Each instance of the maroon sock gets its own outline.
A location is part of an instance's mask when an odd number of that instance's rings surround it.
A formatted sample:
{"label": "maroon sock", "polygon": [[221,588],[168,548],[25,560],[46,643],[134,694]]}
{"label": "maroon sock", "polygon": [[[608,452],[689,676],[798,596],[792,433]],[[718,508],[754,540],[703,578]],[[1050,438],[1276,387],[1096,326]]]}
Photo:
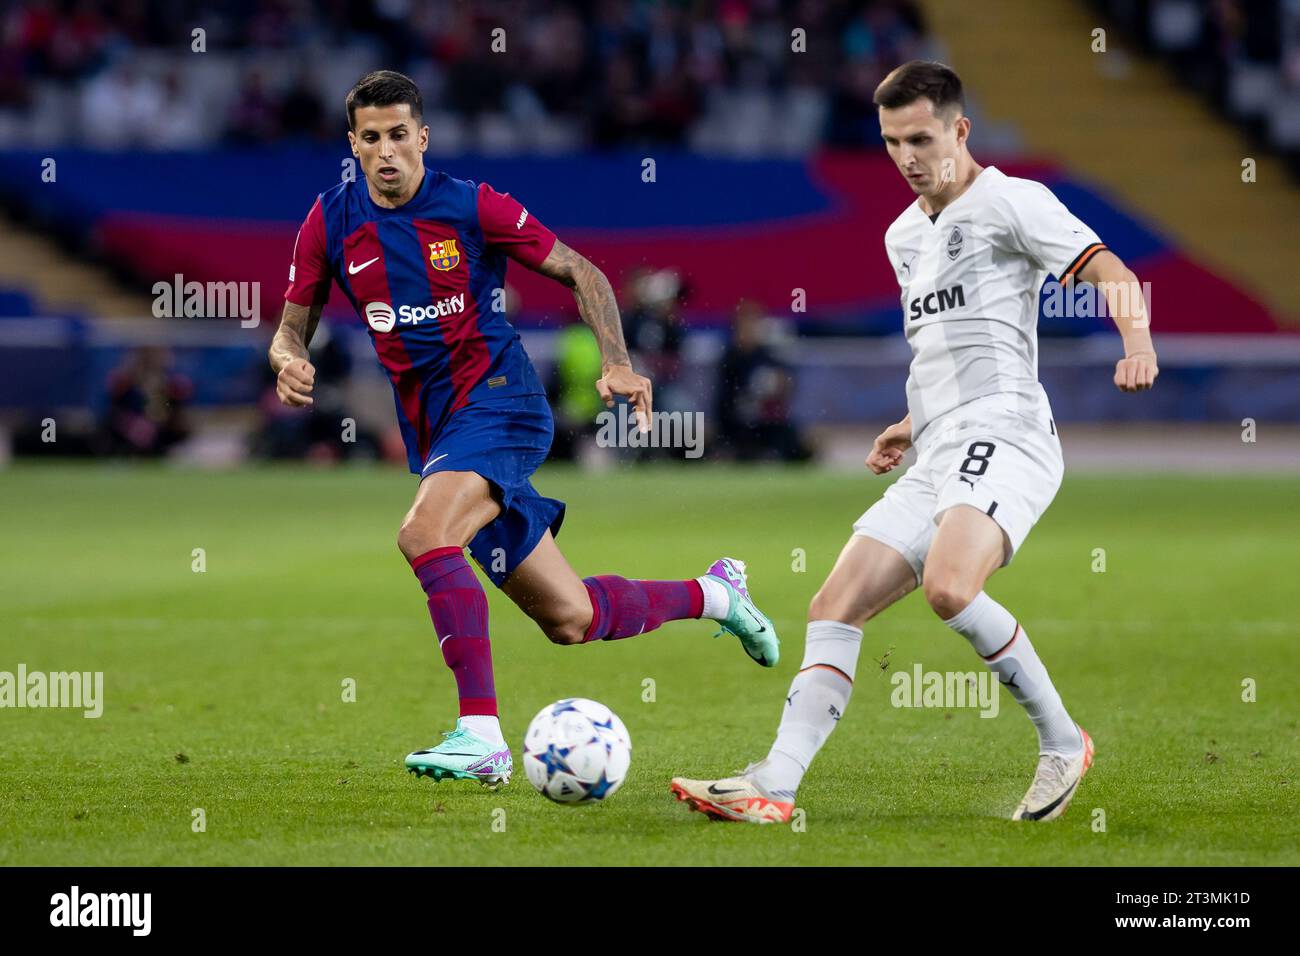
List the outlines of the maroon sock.
{"label": "maroon sock", "polygon": [[455,676],[460,704],[460,715],[498,715],[487,624],[488,614],[486,594],[458,547],[444,547],[428,551],[411,560],[411,565],[428,598],[428,606],[444,660]]}
{"label": "maroon sock", "polygon": [[703,592],[697,580],[677,581],[652,581],[630,580],[614,575],[602,575],[584,579],[593,609],[592,622],[584,638],[584,642],[596,640],[616,640],[655,630],[667,621],[700,617],[703,609]]}

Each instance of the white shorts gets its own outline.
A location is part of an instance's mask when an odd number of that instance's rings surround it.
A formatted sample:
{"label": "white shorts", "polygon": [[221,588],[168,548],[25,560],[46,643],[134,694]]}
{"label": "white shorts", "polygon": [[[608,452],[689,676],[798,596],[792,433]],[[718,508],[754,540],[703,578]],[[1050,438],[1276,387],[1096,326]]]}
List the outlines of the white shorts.
{"label": "white shorts", "polygon": [[1062,450],[1048,403],[1028,407],[1014,395],[996,394],[974,400],[929,423],[917,445],[917,460],[854,525],[854,533],[881,541],[904,555],[921,582],[925,562],[940,516],[952,506],[969,504],[990,516],[1002,528],[1006,542],[1003,566],[1007,565],[1056,495],[1064,474]]}

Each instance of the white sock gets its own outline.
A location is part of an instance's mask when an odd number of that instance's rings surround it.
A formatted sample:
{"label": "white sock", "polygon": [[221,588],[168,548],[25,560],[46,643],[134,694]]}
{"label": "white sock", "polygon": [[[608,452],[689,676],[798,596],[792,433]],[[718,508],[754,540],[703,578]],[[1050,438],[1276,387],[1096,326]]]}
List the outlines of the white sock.
{"label": "white sock", "polygon": [[799,672],[792,681],[775,741],[767,757],[753,770],[754,780],[774,797],[792,800],[813,758],[827,739],[845,710],[851,692],[862,636],[861,628],[833,621],[817,621],[808,623],[804,658]]}
{"label": "white sock", "polygon": [[1024,709],[1037,730],[1042,753],[1076,754],[1082,746],[1082,739],[1025,631],[1005,608],[981,591],[966,608],[945,623],[966,638],[1014,698]]}
{"label": "white sock", "polygon": [[459,724],[464,729],[490,744],[501,746],[506,745],[501,730],[498,717],[489,715],[466,715],[459,718]]}
{"label": "white sock", "polygon": [[703,609],[700,618],[719,620],[726,617],[730,608],[730,596],[727,587],[719,580],[710,575],[705,575],[694,579],[700,584],[703,595]]}

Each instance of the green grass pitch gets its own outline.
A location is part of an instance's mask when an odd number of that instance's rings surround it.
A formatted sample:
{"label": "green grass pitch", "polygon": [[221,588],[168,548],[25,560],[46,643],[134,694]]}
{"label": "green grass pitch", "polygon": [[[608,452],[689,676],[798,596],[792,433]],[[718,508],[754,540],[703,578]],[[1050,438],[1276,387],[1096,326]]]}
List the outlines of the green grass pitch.
{"label": "green grass pitch", "polygon": [[[494,654],[504,728],[517,756],[526,723],[541,706],[566,695],[589,696],[610,705],[628,724],[635,749],[628,783],[604,806],[556,807],[533,792],[517,763],[515,780],[501,792],[413,778],[401,766],[406,752],[432,743],[454,723],[454,685],[438,654],[422,593],[394,543],[415,482],[397,471],[284,468],[207,473],[141,466],[83,468],[19,466],[0,475],[0,671],[104,671],[105,713],[95,720],[69,710],[0,709],[0,864],[123,865],[330,864],[861,864],[1294,865],[1300,862],[1298,745],[1300,636],[1295,610],[1300,481],[1285,478],[1067,477],[1061,493],[1012,566],[993,577],[988,590],[1025,624],[1072,712],[1096,739],[1098,759],[1065,818],[1043,826],[1008,822],[1036,763],[1032,727],[1006,694],[995,720],[964,710],[891,707],[889,669],[978,670],[982,665],[914,594],[868,624],[852,704],[799,792],[803,828],[712,824],[668,795],[671,775],[721,776],[764,754],[802,653],[805,609],[858,516],[884,489],[879,478],[783,468],[657,467],[593,476],[549,466],[536,479],[542,491],[570,502],[561,544],[577,571],[652,578],[696,576],[723,553],[749,562],[753,594],[781,630],[784,656],[775,671],[755,667],[731,637],[713,640],[710,622],[680,622],[638,639],[569,648],[552,646],[516,608],[489,587]],[[193,549],[204,548],[206,572],[192,571]],[[1242,701],[1244,679],[1256,681],[1256,702]],[[356,681],[356,702],[341,700],[346,678]],[[207,829],[194,833],[193,810],[202,808]],[[1093,571],[1097,548],[1105,551],[1105,573]]]}

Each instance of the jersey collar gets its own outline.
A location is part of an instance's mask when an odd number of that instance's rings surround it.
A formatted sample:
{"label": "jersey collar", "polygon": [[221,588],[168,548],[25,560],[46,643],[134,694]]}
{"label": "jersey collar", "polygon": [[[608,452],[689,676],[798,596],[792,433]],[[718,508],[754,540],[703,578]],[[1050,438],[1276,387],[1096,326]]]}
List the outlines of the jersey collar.
{"label": "jersey collar", "polygon": [[425,200],[433,188],[433,181],[441,175],[425,165],[423,178],[420,186],[417,191],[406,203],[394,208],[380,206],[375,203],[369,192],[368,183],[363,190],[367,207],[375,216],[396,215],[409,215],[409,210],[416,207]]}
{"label": "jersey collar", "polygon": [[996,166],[990,164],[984,167],[964,192],[940,211],[934,220],[920,208],[919,198],[913,203],[912,207],[925,225],[937,228],[944,215],[960,204],[974,191],[980,187],[982,181],[989,177],[990,173],[1000,176],[1002,175]]}

